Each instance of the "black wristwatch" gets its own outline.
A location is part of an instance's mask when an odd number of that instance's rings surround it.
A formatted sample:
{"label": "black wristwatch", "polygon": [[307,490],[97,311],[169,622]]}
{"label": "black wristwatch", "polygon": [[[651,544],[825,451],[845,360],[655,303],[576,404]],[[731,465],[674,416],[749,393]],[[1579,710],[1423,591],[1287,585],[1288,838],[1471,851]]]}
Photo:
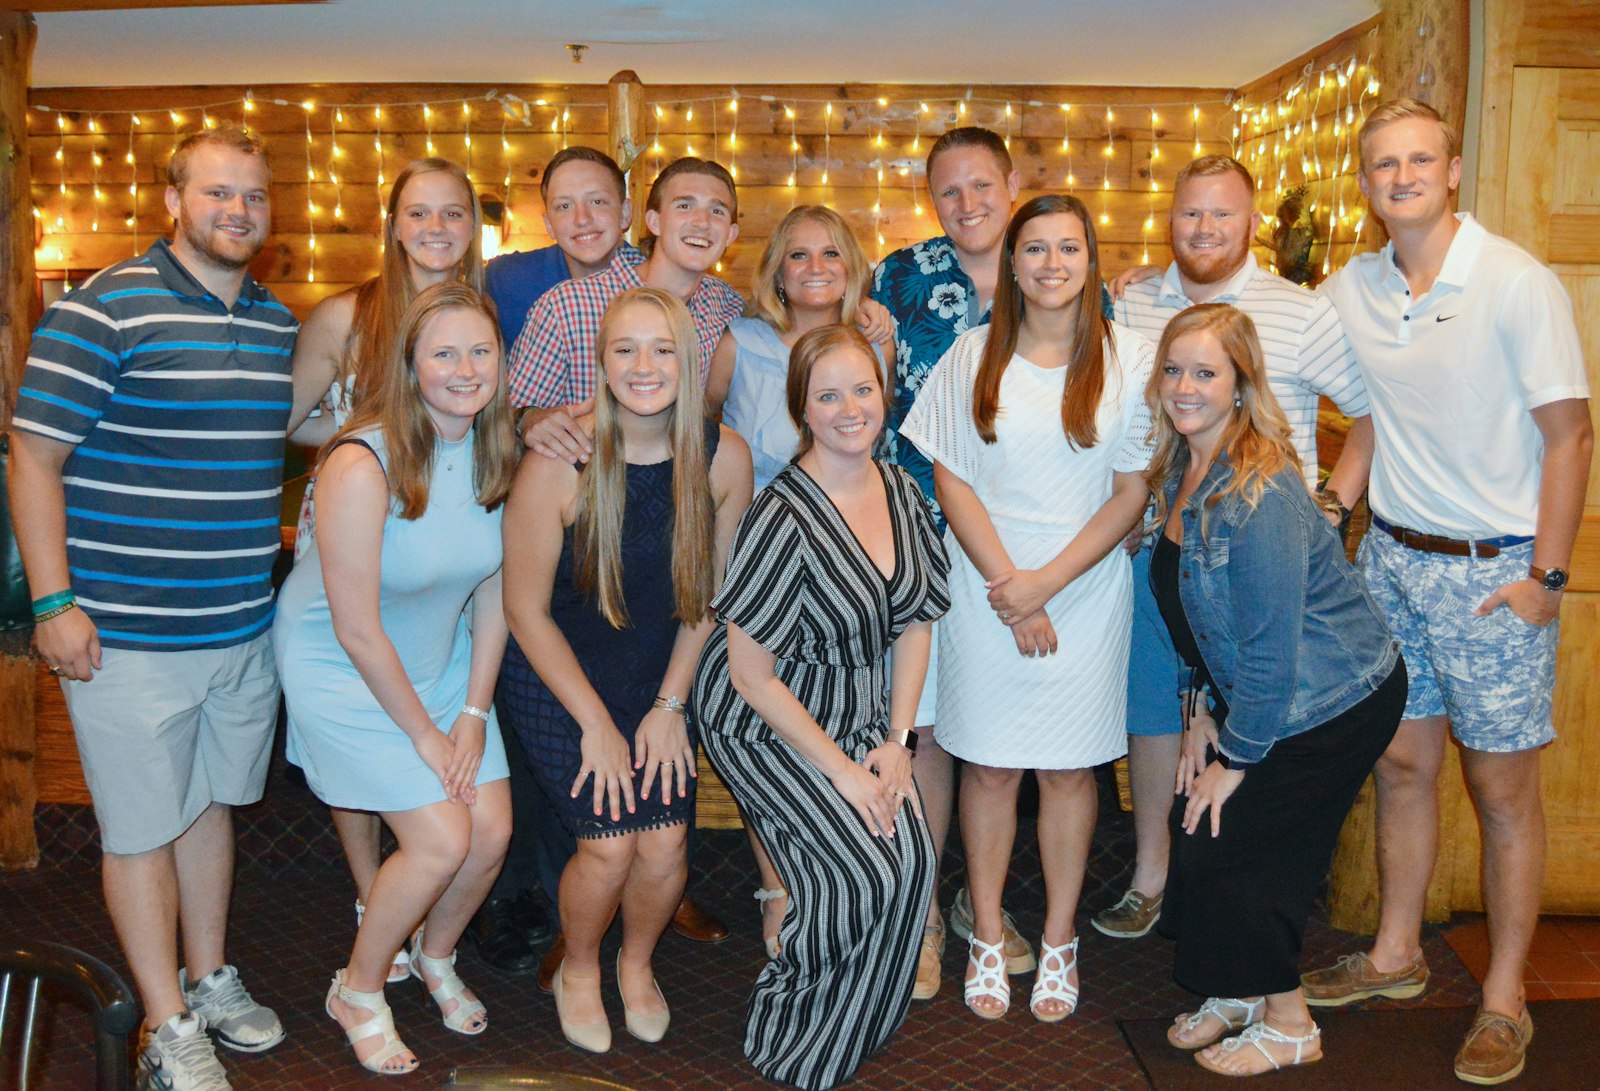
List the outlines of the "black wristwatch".
{"label": "black wristwatch", "polygon": [[1339,518],[1337,529],[1343,539],[1347,535],[1353,512],[1351,508],[1346,506],[1339,494],[1327,488],[1326,482],[1318,485],[1316,489],[1317,494],[1332,501],[1338,510]]}
{"label": "black wristwatch", "polygon": [[1530,565],[1529,576],[1540,583],[1546,589],[1559,592],[1564,590],[1569,580],[1569,574],[1566,570],[1559,568],[1542,568]]}

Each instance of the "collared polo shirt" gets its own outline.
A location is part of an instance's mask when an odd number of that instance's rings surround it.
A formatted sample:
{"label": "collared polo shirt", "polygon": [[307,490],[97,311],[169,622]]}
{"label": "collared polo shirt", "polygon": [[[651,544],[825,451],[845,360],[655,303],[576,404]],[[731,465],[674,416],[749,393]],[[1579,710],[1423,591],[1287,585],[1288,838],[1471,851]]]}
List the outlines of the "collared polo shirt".
{"label": "collared polo shirt", "polygon": [[[1347,416],[1360,417],[1371,411],[1356,357],[1330,301],[1259,266],[1253,254],[1248,254],[1244,263],[1207,302],[1232,304],[1253,320],[1263,352],[1269,386],[1289,421],[1303,476],[1311,488],[1317,484],[1317,412],[1319,396],[1328,396]],[[1195,303],[1186,296],[1175,262],[1160,280],[1151,280],[1128,286],[1116,307],[1116,319],[1158,343],[1170,319]]]}
{"label": "collared polo shirt", "polygon": [[1437,279],[1425,295],[1414,299],[1395,261],[1392,242],[1379,252],[1359,256],[1324,284],[1353,343],[1371,400],[1377,442],[1368,498],[1374,511],[1394,524],[1460,540],[1535,533],[1544,444],[1529,411],[1560,400],[1589,398],[1583,358],[1569,298],[1557,277],[1523,248],[1486,230],[1469,213],[1458,213],[1459,226]]}
{"label": "collared polo shirt", "polygon": [[[571,278],[565,255],[558,245],[554,244],[536,250],[503,254],[491,260],[485,268],[485,290],[495,302],[504,345],[508,350],[514,345],[533,306],[548,291]],[[617,253],[639,253],[630,244],[622,243]]]}
{"label": "collared polo shirt", "polygon": [[[516,407],[533,406],[548,408],[580,402],[594,394],[596,369],[595,340],[607,305],[622,292],[644,285],[639,271],[645,260],[643,253],[631,247],[618,254],[606,270],[591,277],[565,281],[544,294],[535,304],[511,352],[509,364],[511,402]],[[700,375],[703,381],[717,343],[730,322],[743,313],[744,301],[737,291],[720,279],[706,275],[686,304],[696,328]]]}
{"label": "collared polo shirt", "polygon": [[196,281],[161,239],[144,254],[108,268],[47,309],[33,340],[13,421],[14,428],[74,445],[63,467],[70,581],[80,607],[96,622],[102,646],[152,651],[218,648],[248,642],[267,628],[272,618],[271,570],[280,548],[280,500],[285,432],[292,399],[290,364],[298,322],[268,291],[246,276],[238,301],[229,308]]}

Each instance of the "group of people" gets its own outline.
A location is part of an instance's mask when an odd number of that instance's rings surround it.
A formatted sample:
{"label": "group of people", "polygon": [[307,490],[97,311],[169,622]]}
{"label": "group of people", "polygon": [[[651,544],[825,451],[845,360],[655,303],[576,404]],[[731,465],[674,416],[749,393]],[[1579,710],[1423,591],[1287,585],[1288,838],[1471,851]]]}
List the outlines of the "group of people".
{"label": "group of people", "polygon": [[[1392,240],[1313,294],[1256,266],[1252,176],[1227,156],[1198,158],[1178,176],[1170,215],[1174,264],[1102,284],[1094,218],[1075,196],[1025,201],[1003,139],[980,127],[949,130],[929,151],[926,178],[943,233],[870,265],[836,211],[801,205],[774,229],[746,298],[711,273],[740,230],[735,180],[714,161],[678,159],[650,187],[640,247],[622,241],[632,214],[622,170],[599,151],[565,149],[540,177],[552,247],[482,261],[479,200],[461,169],[438,158],[411,163],[389,192],[380,275],[319,305],[301,327],[246,271],[267,238],[270,176],[260,141],[226,124],[185,138],[173,156],[166,199],[177,231],[52,306],[36,334],[14,422],[11,486],[42,656],[62,680],[103,836],[106,901],[146,1011],[145,1073],[178,1091],[228,1086],[211,1044],[264,1051],[284,1032],[224,958],[234,807],[261,798],[282,685],[290,758],[334,816],[357,892],[356,938],[324,1001],[364,1068],[393,1075],[417,1068],[385,1002],[384,984],[417,977],[456,1033],[483,1034],[491,1014],[455,965],[463,934],[496,969],[531,972],[547,899],[560,930],[545,965],[562,1035],[584,1051],[611,1049],[600,945],[620,915],[614,978],[630,1035],[655,1043],[671,1024],[652,954],[668,926],[702,938],[727,933],[688,897],[698,747],[731,789],[749,829],[767,958],[750,997],[744,1052],[763,1077],[808,1089],[842,1084],[938,989],[947,928],[969,943],[962,997],[978,1019],[1006,1016],[1012,975],[1034,973],[1027,1008],[1043,1024],[1067,1019],[1080,1002],[1077,913],[1097,808],[1094,766],[1129,754],[1138,850],[1129,890],[1091,922],[1110,938],[1173,937],[1177,980],[1205,1000],[1176,1018],[1168,1039],[1209,1069],[1240,1076],[1318,1060],[1323,1047],[1310,1008],[1422,992],[1421,903],[1434,855],[1434,786],[1450,730],[1483,821],[1492,961],[1455,1073],[1476,1084],[1515,1078],[1532,1032],[1520,983],[1543,867],[1537,753],[1550,738],[1556,624],[1593,448],[1587,389],[1569,302],[1549,270],[1450,207],[1462,168],[1455,133],[1425,104],[1400,99],[1374,109],[1361,132],[1361,187]],[[1301,976],[1302,932],[1346,812],[1375,768],[1383,917],[1372,951]],[[1035,772],[1046,912],[1035,948],[1003,906],[1023,773]],[[296,564],[273,605],[283,437],[322,448],[298,527]],[[1355,419],[1333,474],[1318,485],[1315,405],[1324,394]],[[934,893],[956,806],[968,873],[947,918]],[[1369,480],[1373,525],[1352,568],[1340,532]]]}

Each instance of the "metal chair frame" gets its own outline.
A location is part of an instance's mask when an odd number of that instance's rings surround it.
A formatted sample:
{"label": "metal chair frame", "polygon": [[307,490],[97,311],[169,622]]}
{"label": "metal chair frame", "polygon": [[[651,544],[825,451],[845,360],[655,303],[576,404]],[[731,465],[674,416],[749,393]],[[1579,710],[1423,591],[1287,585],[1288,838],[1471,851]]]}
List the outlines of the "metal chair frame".
{"label": "metal chair frame", "polygon": [[0,1066],[4,1066],[13,984],[23,997],[17,1091],[28,1091],[35,1055],[35,1037],[41,1005],[41,985],[47,981],[68,990],[89,1008],[95,1028],[96,1088],[100,1091],[126,1091],[132,1082],[129,1054],[129,1035],[140,1026],[141,1012],[133,993],[117,973],[101,961],[69,946],[41,941],[25,944],[0,938]]}

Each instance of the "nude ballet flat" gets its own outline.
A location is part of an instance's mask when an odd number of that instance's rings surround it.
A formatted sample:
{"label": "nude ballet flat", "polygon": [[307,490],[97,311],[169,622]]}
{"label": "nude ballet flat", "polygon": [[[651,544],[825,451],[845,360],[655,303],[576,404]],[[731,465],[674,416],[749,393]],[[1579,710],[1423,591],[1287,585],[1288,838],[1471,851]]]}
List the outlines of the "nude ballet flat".
{"label": "nude ballet flat", "polygon": [[564,960],[552,979],[552,986],[560,1027],[565,1038],[572,1044],[591,1053],[603,1054],[609,1052],[612,1045],[612,1032],[609,1022],[604,1019],[590,1023],[578,1024],[568,1020],[563,1011],[563,988]]}

